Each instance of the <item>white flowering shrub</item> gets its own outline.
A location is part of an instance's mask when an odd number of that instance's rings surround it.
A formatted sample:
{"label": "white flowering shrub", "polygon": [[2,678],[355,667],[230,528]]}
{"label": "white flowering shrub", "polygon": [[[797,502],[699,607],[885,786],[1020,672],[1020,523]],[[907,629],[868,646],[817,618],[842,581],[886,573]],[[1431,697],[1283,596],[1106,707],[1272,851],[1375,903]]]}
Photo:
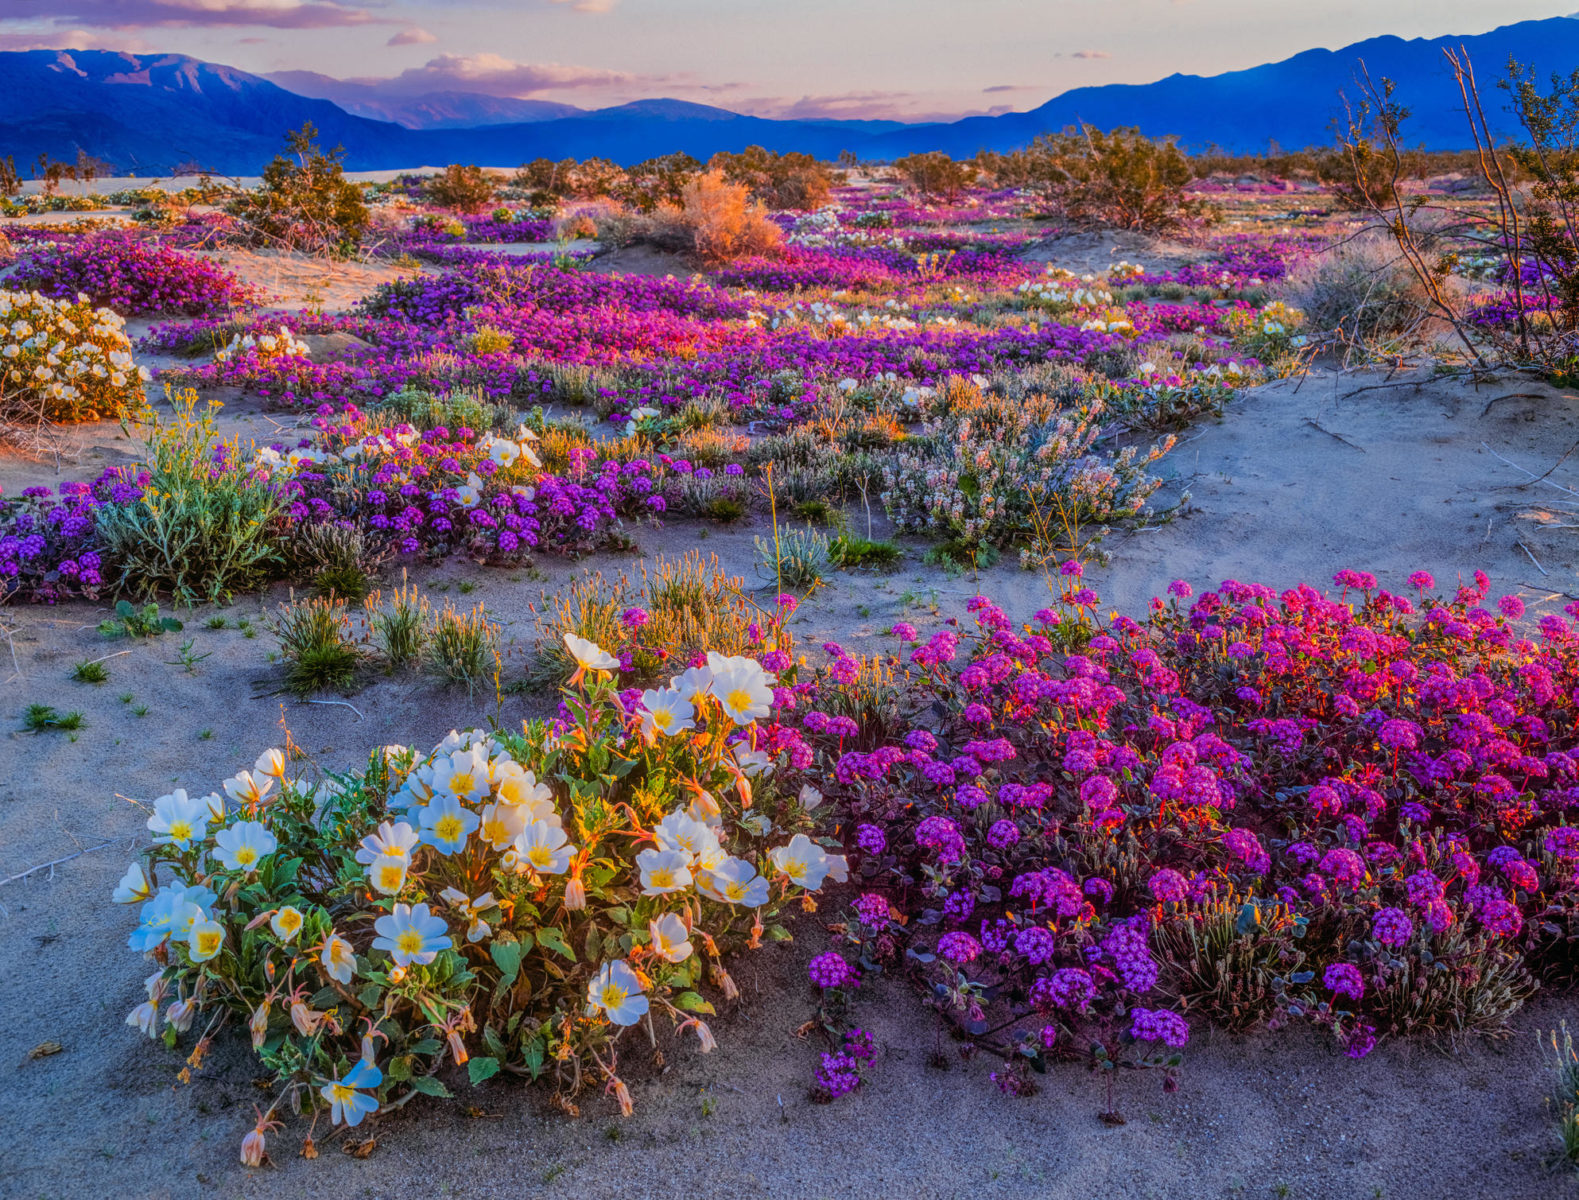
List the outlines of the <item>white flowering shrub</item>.
{"label": "white flowering shrub", "polygon": [[137,413],[146,404],[142,385],[150,378],[146,369],[135,365],[122,318],[107,308],[94,308],[82,295],[75,301],[51,299],[36,292],[0,291],[0,420],[40,419],[59,423],[93,420]]}
{"label": "white flowering shrub", "polygon": [[297,337],[283,324],[276,333],[255,335],[251,333],[233,335],[227,345],[215,351],[214,361],[221,364],[233,362],[241,357],[258,364],[271,362],[281,358],[294,357],[307,358],[310,353],[308,345]]}
{"label": "white flowering shrub", "polygon": [[147,997],[127,1022],[173,1046],[193,1030],[190,1071],[227,1019],[243,1026],[280,1087],[243,1149],[244,1161],[258,1162],[277,1117],[307,1107],[350,1125],[421,1094],[440,1097],[504,1071],[549,1082],[566,1111],[590,1087],[631,1108],[617,1065],[634,1025],[645,1045],[659,1019],[711,1050],[714,1002],[738,997],[722,958],[726,950],[789,936],[775,921],[781,904],[846,875],[846,862],[793,828],[804,811],[774,793],[774,679],[752,658],[714,656],[625,707],[609,676],[618,661],[589,641],[565,638],[578,669],[565,696],[569,720],[527,722],[520,733],[453,732],[428,755],[395,746],[376,750],[364,772],[307,782],[286,753],[273,749],[206,798],[175,791],[151,805],[152,850],[129,870],[114,899],[142,905],[129,945],[154,961]]}

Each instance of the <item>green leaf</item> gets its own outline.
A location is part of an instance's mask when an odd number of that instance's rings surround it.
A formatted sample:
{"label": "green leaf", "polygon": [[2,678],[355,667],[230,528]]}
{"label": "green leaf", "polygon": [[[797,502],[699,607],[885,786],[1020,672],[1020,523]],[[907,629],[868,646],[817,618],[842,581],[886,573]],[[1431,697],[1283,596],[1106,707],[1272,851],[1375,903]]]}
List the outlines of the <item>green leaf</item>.
{"label": "green leaf", "polygon": [[686,991],[679,994],[675,1000],[675,1005],[684,1011],[711,1015],[715,1013],[714,1007],[700,995],[693,991]]}
{"label": "green leaf", "polygon": [[361,989],[357,997],[359,1002],[364,1008],[372,1009],[378,1006],[384,990],[381,984],[375,983],[369,983]]}
{"label": "green leaf", "polygon": [[468,1072],[470,1083],[475,1087],[497,1074],[500,1069],[500,1065],[496,1057],[487,1056],[483,1057],[473,1057],[468,1060]]}
{"label": "green leaf", "polygon": [[513,939],[503,940],[509,935],[501,934],[490,946],[491,957],[500,970],[503,982],[513,983],[519,973],[522,957],[521,945]]}
{"label": "green leaf", "polygon": [[410,1080],[410,1087],[415,1091],[438,1098],[452,1098],[452,1094],[443,1083],[431,1076],[422,1076]]}
{"label": "green leaf", "polygon": [[772,925],[767,929],[767,933],[770,939],[776,942],[789,942],[793,940],[793,937],[786,928],[780,925]]}
{"label": "green leaf", "polygon": [[539,944],[554,951],[572,963],[577,962],[577,957],[574,951],[567,943],[562,932],[555,926],[543,926],[537,932],[537,939]]}
{"label": "green leaf", "polygon": [[400,1056],[390,1060],[387,1068],[390,1079],[394,1081],[405,1081],[410,1079],[412,1072],[410,1057]]}
{"label": "green leaf", "polygon": [[589,961],[595,962],[599,959],[602,947],[602,938],[595,924],[590,924],[584,943],[585,958]]}
{"label": "green leaf", "polygon": [[442,1047],[442,1043],[436,1039],[426,1038],[410,1047],[410,1053],[417,1055],[430,1056],[438,1053]]}

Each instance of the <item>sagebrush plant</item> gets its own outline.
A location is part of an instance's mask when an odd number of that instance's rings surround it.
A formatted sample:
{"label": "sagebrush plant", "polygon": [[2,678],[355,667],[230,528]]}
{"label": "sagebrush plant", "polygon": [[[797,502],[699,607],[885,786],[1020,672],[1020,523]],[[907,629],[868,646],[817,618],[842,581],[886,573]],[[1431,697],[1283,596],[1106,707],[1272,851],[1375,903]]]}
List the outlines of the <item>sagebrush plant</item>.
{"label": "sagebrush plant", "polygon": [[580,667],[557,722],[528,721],[518,733],[452,732],[430,754],[394,746],[375,750],[361,773],[313,775],[289,748],[270,750],[208,797],[173,791],[148,806],[153,846],[116,888],[115,900],[142,905],[129,945],[153,960],[146,996],[127,1023],[190,1051],[181,1078],[189,1082],[227,1021],[244,1028],[279,1089],[243,1145],[244,1160],[257,1165],[277,1120],[302,1109],[351,1127],[422,1095],[445,1098],[460,1084],[480,1085],[502,1071],[546,1082],[568,1112],[581,1096],[610,1096],[628,1114],[632,1098],[620,1075],[622,1057],[640,1057],[659,1017],[709,1051],[715,1039],[704,1018],[739,997],[723,955],[789,936],[778,922],[782,905],[846,875],[845,861],[802,833],[803,809],[782,797],[775,779],[800,743],[773,721],[775,678],[752,659],[715,657],[632,706],[621,699],[607,670],[614,659],[596,646],[571,640]]}
{"label": "sagebrush plant", "polygon": [[1171,435],[1144,452],[1132,445],[1109,457],[1095,451],[1105,404],[1100,396],[1090,396],[1081,408],[1061,412],[1046,402],[1010,401],[968,387],[954,392],[946,411],[925,426],[922,436],[909,440],[883,465],[881,501],[900,532],[938,534],[968,550],[1028,543],[1039,535],[1039,512],[1061,503],[1078,522],[1098,525],[1139,516],[1160,482],[1145,470],[1174,446]]}
{"label": "sagebrush plant", "polygon": [[146,480],[140,498],[130,504],[104,505],[97,509],[97,529],[109,555],[121,566],[117,586],[140,597],[168,594],[180,604],[221,603],[270,579],[282,565],[279,544],[288,504],[260,473],[237,469],[239,446],[220,438],[214,421],[221,404],[211,400],[199,411],[197,391],[166,392],[174,416],[152,418],[144,442]]}

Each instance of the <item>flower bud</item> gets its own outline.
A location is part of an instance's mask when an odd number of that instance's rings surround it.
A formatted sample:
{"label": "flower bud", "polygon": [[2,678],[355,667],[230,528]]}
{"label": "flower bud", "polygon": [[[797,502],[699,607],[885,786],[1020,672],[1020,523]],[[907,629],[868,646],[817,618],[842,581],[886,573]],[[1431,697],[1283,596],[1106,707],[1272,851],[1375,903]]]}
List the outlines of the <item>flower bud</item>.
{"label": "flower bud", "polygon": [[158,1014],[158,1005],[156,1001],[151,1000],[143,1002],[133,1009],[127,1018],[126,1023],[137,1028],[151,1038],[157,1037]]}
{"label": "flower bud", "polygon": [[189,999],[181,999],[172,1004],[166,1012],[166,1023],[180,1032],[188,1031],[192,1023],[196,1010],[196,1003]]}
{"label": "flower bud", "polygon": [[267,1034],[269,1015],[270,1001],[265,999],[254,1012],[249,1022],[249,1028],[254,1050],[261,1049]]}
{"label": "flower bud", "polygon": [[260,1167],[266,1158],[266,1145],[265,1134],[261,1128],[255,1128],[243,1138],[240,1156],[243,1165],[249,1167]]}
{"label": "flower bud", "polygon": [[611,1079],[610,1085],[620,1108],[622,1116],[629,1117],[634,1112],[634,1105],[627,1086],[617,1076]]}
{"label": "flower bud", "polygon": [[710,1028],[705,1022],[698,1020],[696,1024],[696,1030],[700,1043],[700,1053],[708,1053],[715,1049],[717,1044],[715,1039],[711,1032]]}
{"label": "flower bud", "polygon": [[576,911],[586,909],[586,895],[584,885],[579,877],[572,877],[566,884],[564,896],[564,904],[567,910]]}
{"label": "flower bud", "polygon": [[315,1142],[309,1134],[304,1141],[301,1150],[301,1157],[311,1160],[318,1158],[318,1153]]}
{"label": "flower bud", "polygon": [[463,1065],[468,1061],[469,1055],[457,1030],[450,1030],[447,1035],[447,1039],[452,1057],[456,1065]]}

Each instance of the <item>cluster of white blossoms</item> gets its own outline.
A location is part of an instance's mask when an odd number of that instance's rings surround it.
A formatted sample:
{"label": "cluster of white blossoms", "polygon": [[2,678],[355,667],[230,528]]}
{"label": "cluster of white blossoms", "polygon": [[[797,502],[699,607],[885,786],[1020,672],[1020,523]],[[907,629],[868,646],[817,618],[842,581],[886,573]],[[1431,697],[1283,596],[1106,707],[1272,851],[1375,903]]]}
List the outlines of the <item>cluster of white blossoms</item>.
{"label": "cluster of white blossoms", "polygon": [[234,335],[229,343],[215,352],[213,360],[217,363],[225,363],[244,355],[250,355],[260,362],[266,362],[285,357],[309,357],[310,350],[306,343],[297,338],[286,326],[281,325],[277,334],[266,334],[255,336],[251,333]]}
{"label": "cluster of white blossoms", "polygon": [[79,294],[76,301],[55,300],[35,292],[0,291],[0,397],[24,393],[41,399],[52,418],[74,420],[139,408],[143,401],[142,386],[150,377],[146,369],[134,364],[123,318],[109,309],[92,307],[87,296]]}

